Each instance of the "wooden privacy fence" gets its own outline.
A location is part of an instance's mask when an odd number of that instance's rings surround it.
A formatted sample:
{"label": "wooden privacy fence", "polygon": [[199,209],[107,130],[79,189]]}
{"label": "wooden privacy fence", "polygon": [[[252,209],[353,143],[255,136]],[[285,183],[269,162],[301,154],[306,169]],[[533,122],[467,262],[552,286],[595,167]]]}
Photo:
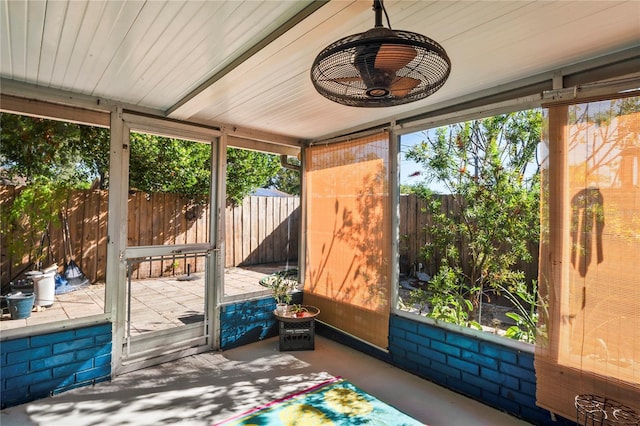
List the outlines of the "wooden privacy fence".
{"label": "wooden privacy fence", "polygon": [[[299,197],[246,197],[241,206],[226,207],[226,223],[225,236],[226,254],[225,267],[296,260],[298,247]],[[203,243],[209,242],[209,204],[193,204],[183,197],[171,194],[133,192],[128,197],[128,246]],[[66,202],[66,209],[70,237],[71,255],[91,282],[104,281],[106,265],[108,192],[100,190],[81,190],[73,192]],[[31,269],[34,259],[33,255],[42,249],[44,257],[43,266],[55,262],[63,266],[66,255],[61,222],[51,225],[42,245],[42,234],[26,238],[28,230],[17,235],[6,235],[7,227],[3,220],[0,244],[0,273],[3,287],[23,272]],[[139,263],[134,266],[134,278],[140,278],[187,274],[187,264],[192,272],[202,271],[204,258],[194,259],[178,255]],[[13,186],[0,186],[0,211],[6,211],[21,189]],[[9,256],[9,244],[17,238],[23,239],[25,249],[22,255]]]}
{"label": "wooden privacy fence", "polygon": [[[227,267],[298,260],[299,197],[264,197],[252,196],[245,199],[242,205],[226,208],[225,240],[226,252],[224,261]],[[137,192],[129,194],[128,223],[128,246],[198,243],[207,242],[209,237],[209,206],[205,204],[194,204],[175,194],[151,194]],[[72,256],[92,282],[105,281],[107,238],[107,191],[95,190],[74,191],[67,201],[66,208],[71,239]],[[400,269],[404,272],[421,262],[426,273],[433,274],[439,261],[437,257],[426,259],[419,255],[422,248],[430,240],[425,228],[432,223],[425,201],[413,195],[401,195],[400,202]],[[187,274],[187,265],[193,272],[203,271],[204,258],[192,259],[177,255],[152,261],[142,262],[134,266],[134,278],[141,278]],[[3,233],[0,243],[0,270],[3,286],[32,265],[33,260],[28,254],[10,257],[8,251],[9,241],[18,237]],[[56,260],[60,266],[64,263],[65,253],[60,223],[50,226],[49,236],[44,242],[45,265]],[[534,262],[517,264],[517,268],[524,271],[528,280],[537,279],[537,244],[531,244]],[[20,189],[12,186],[0,186],[0,209],[7,209]],[[442,196],[442,212],[457,211],[452,196]],[[35,235],[33,241],[24,241],[29,245],[35,245],[36,252],[40,247],[41,235]],[[467,256],[461,243],[460,254]],[[3,231],[7,228],[3,222]]]}
{"label": "wooden privacy fence", "polygon": [[228,266],[237,266],[297,260],[298,254],[298,238],[300,222],[300,197],[275,197],[253,196],[245,199],[241,206],[227,207],[225,232],[226,258],[224,263]]}
{"label": "wooden privacy fence", "polygon": [[[423,271],[434,276],[440,263],[440,258],[438,254],[428,259],[421,255],[421,249],[431,241],[426,229],[433,224],[426,200],[422,199],[414,194],[400,196],[399,244],[400,258],[400,272],[407,272],[415,265],[422,264]],[[529,251],[534,259],[530,262],[517,262],[513,268],[524,272],[526,281],[537,280],[538,274],[538,243],[529,242]],[[436,195],[441,201],[441,212],[448,215],[460,213],[460,207],[455,203],[453,195]],[[461,256],[463,265],[468,265],[466,248],[463,243],[459,241],[458,248]],[[538,222],[531,226],[539,226]]]}

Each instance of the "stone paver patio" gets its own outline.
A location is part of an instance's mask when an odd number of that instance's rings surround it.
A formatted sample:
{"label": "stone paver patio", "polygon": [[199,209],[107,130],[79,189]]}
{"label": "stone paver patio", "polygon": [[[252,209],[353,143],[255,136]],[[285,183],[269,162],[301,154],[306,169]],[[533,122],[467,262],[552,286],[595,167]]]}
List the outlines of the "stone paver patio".
{"label": "stone paver patio", "polygon": [[[204,314],[204,274],[193,274],[194,279],[180,280],[175,277],[152,278],[132,281],[131,335],[178,326],[200,321]],[[69,293],[56,295],[54,304],[46,309],[34,309],[29,318],[12,320],[8,310],[4,309],[0,321],[0,331],[70,319],[102,314],[104,309],[105,283],[96,283]],[[225,269],[225,301],[232,301],[244,298],[268,293],[267,289],[259,284],[259,280],[266,275],[288,268],[285,264],[266,264]],[[296,268],[295,264],[289,266],[289,269]]]}

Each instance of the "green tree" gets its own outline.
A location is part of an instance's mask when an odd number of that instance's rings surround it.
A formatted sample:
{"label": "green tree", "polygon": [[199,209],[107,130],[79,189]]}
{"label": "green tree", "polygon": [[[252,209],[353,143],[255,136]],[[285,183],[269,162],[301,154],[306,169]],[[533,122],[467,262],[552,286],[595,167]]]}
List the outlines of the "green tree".
{"label": "green tree", "polygon": [[[109,153],[109,129],[5,113],[0,115],[2,143],[0,147],[0,176],[9,180],[25,179],[28,186],[38,181],[40,185],[64,188],[87,188],[97,180],[101,189],[108,189]],[[130,159],[130,186],[141,191],[179,193],[193,198],[208,195],[210,178],[210,147],[205,144],[132,132]],[[278,156],[250,151],[229,148],[227,152],[227,202],[238,203],[257,188],[266,186],[273,180],[284,183],[292,179],[285,173],[282,178],[275,178],[280,169]]]}
{"label": "green tree", "polygon": [[132,133],[130,137],[131,143],[129,173],[129,184],[130,188],[149,193],[159,192],[180,194],[195,199],[200,199],[209,194],[211,154],[211,145],[196,142],[174,139],[139,133]]}
{"label": "green tree", "polygon": [[[300,195],[301,191],[301,186],[300,171],[287,168],[281,167],[276,174],[270,179],[269,186],[277,189],[291,195]],[[296,158],[289,158],[288,163],[294,166],[300,166],[300,161]]]}
{"label": "green tree", "polygon": [[[102,189],[108,189],[110,129],[6,113],[0,115],[0,178],[25,184],[10,207],[2,210],[2,233],[9,235],[22,235],[24,238],[11,238],[12,243],[9,249],[12,253],[29,253],[30,259],[37,260],[38,242],[51,223],[58,224],[61,211],[71,190],[86,189],[96,183]],[[178,193],[196,199],[201,199],[209,193],[211,150],[210,145],[132,132],[131,139],[129,184],[131,188],[146,192]],[[256,188],[266,185],[280,168],[278,156],[228,148],[227,199],[229,203],[238,203]]]}
{"label": "green tree", "polygon": [[433,195],[433,191],[431,191],[425,184],[419,183],[417,184],[408,185],[402,184],[400,186],[400,194],[405,194],[407,195],[414,194],[420,198],[424,199],[428,199]]}
{"label": "green tree", "polygon": [[12,253],[27,253],[30,259],[35,262],[43,260],[38,258],[39,241],[51,223],[58,223],[60,211],[73,188],[88,188],[95,173],[95,166],[85,154],[80,127],[76,124],[10,114],[0,114],[0,177],[12,181],[21,181],[26,184],[18,193],[11,207],[2,211],[2,228],[0,232],[10,235],[21,235],[21,238],[11,238],[8,249]]}
{"label": "green tree", "polygon": [[281,166],[279,156],[252,151],[230,148],[227,151],[227,202],[234,204],[240,204],[244,198],[257,188],[264,187],[269,184],[271,178],[276,175]]}
{"label": "green tree", "polygon": [[78,143],[80,152],[82,153],[82,160],[86,163],[95,182],[96,180],[100,189],[108,189],[109,158],[110,134],[109,129],[91,126],[79,126],[80,138]]}
{"label": "green tree", "polygon": [[62,183],[69,187],[86,186],[91,180],[93,166],[86,158],[81,141],[80,127],[76,124],[31,117],[2,113],[0,117],[1,128],[0,161],[2,177],[11,180],[18,178],[24,179],[27,184],[41,178]]}
{"label": "green tree", "polygon": [[[422,165],[426,183],[437,181],[454,196],[455,209],[444,213],[438,197],[431,198],[428,204],[433,218],[433,225],[426,229],[432,241],[424,247],[424,255],[430,258],[437,253],[442,261],[433,279],[443,293],[456,295],[445,297],[429,295],[429,301],[436,304],[431,311],[440,314],[452,310],[440,305],[460,296],[472,301],[474,307],[480,307],[481,296],[499,292],[501,288],[511,289],[522,288],[524,273],[514,268],[517,261],[532,261],[527,244],[537,241],[539,236],[539,178],[537,167],[533,162],[540,137],[542,116],[539,110],[529,110],[437,128],[434,137],[428,137],[408,150],[407,157]],[[466,323],[466,317],[457,312],[464,304],[456,302],[456,315],[450,317],[451,322],[458,322],[457,317]],[[475,309],[474,316],[479,322],[481,314]],[[464,244],[466,256],[462,260],[461,249]]]}

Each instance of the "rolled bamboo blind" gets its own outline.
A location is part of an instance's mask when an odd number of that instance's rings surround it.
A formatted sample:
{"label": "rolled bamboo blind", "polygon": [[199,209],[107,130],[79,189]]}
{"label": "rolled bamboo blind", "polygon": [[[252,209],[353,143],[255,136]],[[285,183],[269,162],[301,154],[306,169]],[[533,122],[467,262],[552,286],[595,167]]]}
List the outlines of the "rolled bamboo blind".
{"label": "rolled bamboo blind", "polygon": [[388,348],[388,326],[390,306],[390,276],[391,228],[388,184],[389,180],[389,133],[382,133],[352,141],[312,147],[306,150],[305,166],[306,192],[306,262],[304,282],[305,303],[319,307],[321,311],[319,319],[337,328],[382,348]]}
{"label": "rolled bamboo blind", "polygon": [[539,310],[540,319],[535,358],[538,405],[570,419],[577,419],[575,399],[579,395],[595,396],[615,401],[640,414],[640,110],[640,97],[628,97],[580,104],[553,106],[548,109],[548,134],[545,141],[549,155],[542,171],[542,225],[540,259],[540,289],[547,308]]}

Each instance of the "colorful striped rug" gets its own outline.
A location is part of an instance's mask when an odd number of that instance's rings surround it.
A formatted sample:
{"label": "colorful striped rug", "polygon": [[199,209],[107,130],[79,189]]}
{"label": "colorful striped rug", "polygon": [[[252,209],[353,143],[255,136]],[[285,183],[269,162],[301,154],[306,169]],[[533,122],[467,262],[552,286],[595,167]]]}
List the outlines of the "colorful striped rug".
{"label": "colorful striped rug", "polygon": [[302,425],[306,426],[319,425],[372,425],[415,426],[423,424],[391,406],[368,394],[354,385],[339,376],[328,381],[300,392],[272,402],[216,424],[213,426],[224,425]]}

